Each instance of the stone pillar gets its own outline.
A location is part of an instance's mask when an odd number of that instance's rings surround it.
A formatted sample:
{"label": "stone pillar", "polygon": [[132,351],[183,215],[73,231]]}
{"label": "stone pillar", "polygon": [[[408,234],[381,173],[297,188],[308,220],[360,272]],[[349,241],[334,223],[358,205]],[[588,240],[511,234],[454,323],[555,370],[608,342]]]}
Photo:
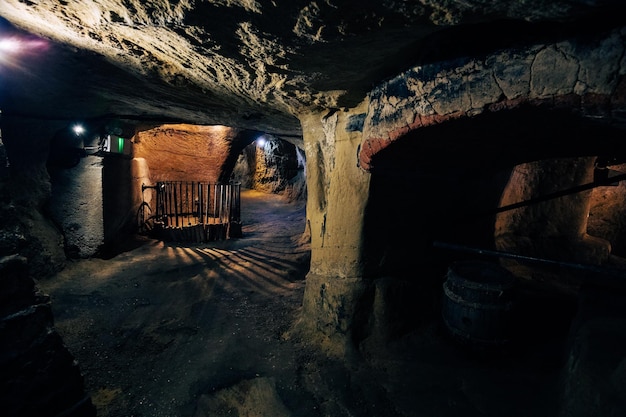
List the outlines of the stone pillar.
{"label": "stone pillar", "polygon": [[354,109],[350,111],[332,111],[325,113],[313,113],[301,117],[305,146],[307,178],[307,229],[311,237],[311,265],[306,281],[302,316],[299,324],[301,329],[309,332],[310,337],[320,342],[331,353],[343,355],[351,348],[360,303],[365,292],[370,284],[363,280],[363,225],[364,213],[368,198],[370,175],[358,166],[358,150],[362,137],[362,132],[349,128],[350,118],[360,110]]}
{"label": "stone pillar", "polygon": [[85,258],[95,256],[104,243],[103,204],[102,179],[103,171],[103,157],[90,155],[80,159],[78,164],[71,168],[59,169],[52,175],[52,195],[50,200],[49,209],[51,216],[62,229],[65,237],[65,247],[69,256],[75,258]]}

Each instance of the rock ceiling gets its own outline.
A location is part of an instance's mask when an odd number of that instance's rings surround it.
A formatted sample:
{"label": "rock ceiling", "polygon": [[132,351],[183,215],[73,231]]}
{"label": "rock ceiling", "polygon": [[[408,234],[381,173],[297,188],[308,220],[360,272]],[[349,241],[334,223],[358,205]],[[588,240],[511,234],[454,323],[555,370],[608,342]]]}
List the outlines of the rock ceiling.
{"label": "rock ceiling", "polygon": [[282,0],[260,1],[248,0],[174,1],[104,0],[76,1],[0,0],[1,34],[5,39],[11,36],[22,39],[24,49],[3,54],[0,63],[1,90],[0,109],[6,115],[58,120],[107,116],[137,120],[172,121],[205,124],[223,124],[281,135],[301,135],[299,115],[320,108],[352,107],[362,101],[374,86],[410,67],[425,62],[500,49],[534,39],[564,35],[570,31],[599,30],[620,24],[619,1],[603,0],[447,0],[323,1]]}

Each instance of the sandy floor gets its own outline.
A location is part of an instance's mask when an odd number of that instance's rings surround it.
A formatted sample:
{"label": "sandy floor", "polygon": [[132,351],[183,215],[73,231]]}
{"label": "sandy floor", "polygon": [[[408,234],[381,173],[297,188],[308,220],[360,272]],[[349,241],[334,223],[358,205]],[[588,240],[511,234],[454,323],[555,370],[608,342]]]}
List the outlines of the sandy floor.
{"label": "sandy floor", "polygon": [[565,332],[552,329],[539,308],[530,320],[523,347],[488,356],[471,354],[445,337],[437,321],[391,344],[386,351],[361,362],[347,364],[328,359],[291,335],[290,329],[299,314],[309,256],[309,246],[298,242],[305,224],[305,206],[288,204],[278,197],[245,190],[242,194],[243,238],[186,247],[147,239],[138,247],[107,260],[97,259],[74,261],[57,276],[40,283],[41,290],[51,296],[57,329],[78,361],[100,417],[159,416],[303,416],[425,416],[429,417],[462,416],[555,416],[557,412],[557,384]]}

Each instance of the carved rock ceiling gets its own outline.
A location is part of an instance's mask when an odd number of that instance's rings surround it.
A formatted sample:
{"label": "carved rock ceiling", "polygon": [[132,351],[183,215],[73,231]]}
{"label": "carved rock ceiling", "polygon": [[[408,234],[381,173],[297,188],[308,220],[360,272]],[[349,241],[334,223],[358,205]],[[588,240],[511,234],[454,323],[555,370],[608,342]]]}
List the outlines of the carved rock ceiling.
{"label": "carved rock ceiling", "polygon": [[3,114],[37,118],[65,119],[107,116],[204,124],[221,124],[287,135],[302,134],[297,115],[321,108],[351,107],[362,101],[372,87],[412,66],[462,55],[475,54],[573,30],[601,30],[620,23],[619,1],[604,0],[417,0],[347,1],[257,0],[180,0],[176,1],[104,0],[76,1],[0,0],[2,36],[36,34],[20,53],[15,52],[0,61],[2,83],[0,104]]}

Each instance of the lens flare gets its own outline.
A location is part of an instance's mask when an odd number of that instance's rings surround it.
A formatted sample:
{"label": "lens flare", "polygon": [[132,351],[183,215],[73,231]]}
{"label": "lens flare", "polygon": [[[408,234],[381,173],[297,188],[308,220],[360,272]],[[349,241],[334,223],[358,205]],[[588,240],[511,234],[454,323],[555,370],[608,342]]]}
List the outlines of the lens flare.
{"label": "lens flare", "polygon": [[84,127],[82,125],[78,124],[77,124],[73,126],[72,129],[76,135],[80,135],[84,133],[85,131]]}
{"label": "lens flare", "polygon": [[0,39],[0,53],[17,53],[21,49],[22,45],[20,41],[16,39],[12,38],[8,38],[6,39]]}
{"label": "lens flare", "polygon": [[31,60],[37,60],[39,56],[48,49],[49,45],[45,40],[33,37],[13,36],[3,36],[0,32],[0,70],[8,69],[25,73],[29,72],[29,67],[38,61]]}

